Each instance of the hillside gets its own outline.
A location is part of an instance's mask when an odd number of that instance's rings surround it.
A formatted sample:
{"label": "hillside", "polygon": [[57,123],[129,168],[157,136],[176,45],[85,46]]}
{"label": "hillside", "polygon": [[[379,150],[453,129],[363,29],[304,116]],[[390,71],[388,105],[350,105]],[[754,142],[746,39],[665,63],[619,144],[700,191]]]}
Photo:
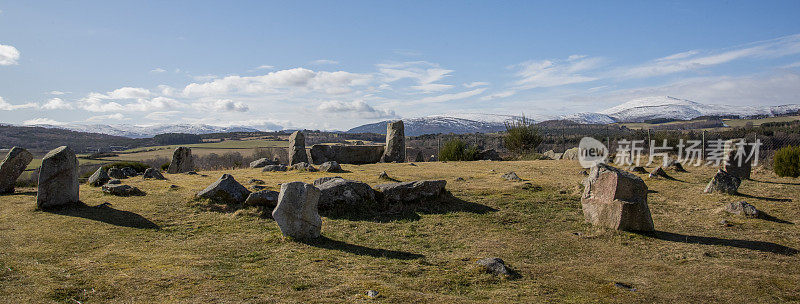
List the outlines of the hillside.
{"label": "hillside", "polygon": [[30,126],[20,126],[4,125],[0,124],[0,149],[10,148],[14,146],[22,147],[33,150],[49,150],[64,145],[68,146],[77,152],[85,152],[106,151],[112,147],[123,147],[130,148],[143,146],[152,144],[152,141],[147,139],[134,139],[126,137],[109,135],[96,133],[80,132],[56,128],[50,128]]}
{"label": "hillside", "polygon": [[[428,117],[404,119],[405,136],[416,136],[425,134],[450,133],[458,134],[473,133],[491,133],[505,130],[505,125],[501,122],[496,122],[478,121],[460,118],[444,116],[432,116]],[[376,123],[368,124],[353,128],[345,132],[348,133],[371,133],[386,134],[386,127],[389,120]]]}

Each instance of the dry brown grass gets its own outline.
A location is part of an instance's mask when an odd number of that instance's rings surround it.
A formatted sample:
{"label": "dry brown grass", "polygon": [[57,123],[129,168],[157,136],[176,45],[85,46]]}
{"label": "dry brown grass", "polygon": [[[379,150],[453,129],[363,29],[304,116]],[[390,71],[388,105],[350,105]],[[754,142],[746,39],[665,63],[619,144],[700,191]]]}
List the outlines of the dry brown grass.
{"label": "dry brown grass", "polygon": [[[147,196],[122,198],[103,195],[98,188],[81,187],[81,198],[89,207],[109,202],[109,207],[80,208],[56,212],[35,211],[35,189],[18,189],[18,194],[0,197],[0,299],[8,303],[131,303],[416,302],[444,303],[457,302],[574,302],[777,302],[800,301],[800,254],[791,255],[793,249],[800,249],[800,232],[795,223],[799,222],[800,181],[777,178],[772,173],[758,172],[740,188],[745,197],[701,193],[714,168],[687,168],[690,173],[671,173],[678,181],[644,179],[652,191],[648,199],[658,233],[647,235],[600,230],[583,223],[577,187],[583,177],[576,163],[565,161],[478,162],[344,165],[351,172],[338,174],[286,172],[261,173],[257,168],[208,173],[204,176],[168,175],[169,181],[143,181],[137,178],[123,181],[147,191]],[[205,202],[192,201],[193,195],[224,173],[231,173],[240,183],[256,177],[275,190],[279,183],[298,180],[309,182],[321,176],[338,175],[375,185],[382,170],[398,180],[447,179],[449,189],[457,199],[436,207],[338,215],[323,218],[323,240],[309,244],[284,240],[273,220],[259,218],[255,209],[232,212],[209,211]],[[503,258],[522,277],[509,280],[482,273],[474,265],[476,259],[495,256]],[[719,212],[720,202],[744,199],[772,216],[766,219],[737,218]],[[537,187],[525,189],[524,182],[506,182],[499,176],[511,170]],[[381,292],[377,299],[365,298],[364,293],[370,289]],[[636,291],[614,287],[614,282],[630,284]],[[729,228],[719,224],[723,218],[734,225]],[[170,191],[171,184],[182,186]]]}

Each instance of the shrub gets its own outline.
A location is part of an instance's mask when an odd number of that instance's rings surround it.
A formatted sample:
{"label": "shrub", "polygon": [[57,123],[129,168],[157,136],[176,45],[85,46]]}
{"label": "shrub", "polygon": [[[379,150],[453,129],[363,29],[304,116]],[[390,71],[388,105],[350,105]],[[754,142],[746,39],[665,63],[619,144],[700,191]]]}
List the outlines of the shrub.
{"label": "shrub", "polygon": [[441,149],[439,153],[439,160],[444,161],[471,161],[476,159],[479,153],[478,148],[474,146],[469,146],[463,141],[459,139],[452,139],[454,140],[447,141]]}
{"label": "shrub", "polygon": [[505,123],[506,130],[506,134],[503,139],[505,147],[511,152],[517,154],[524,154],[532,152],[543,140],[543,138],[535,127],[523,114],[520,119],[510,122]]}
{"label": "shrub", "polygon": [[124,161],[122,162],[117,162],[109,164],[104,165],[103,168],[107,170],[111,169],[112,168],[123,169],[121,168],[129,167],[133,168],[136,172],[142,173],[147,169],[151,167],[143,163],[137,162],[128,161]]}
{"label": "shrub", "polygon": [[795,147],[791,146],[787,146],[776,151],[773,160],[773,170],[778,176],[785,177],[793,177],[795,178],[800,177],[800,146]]}

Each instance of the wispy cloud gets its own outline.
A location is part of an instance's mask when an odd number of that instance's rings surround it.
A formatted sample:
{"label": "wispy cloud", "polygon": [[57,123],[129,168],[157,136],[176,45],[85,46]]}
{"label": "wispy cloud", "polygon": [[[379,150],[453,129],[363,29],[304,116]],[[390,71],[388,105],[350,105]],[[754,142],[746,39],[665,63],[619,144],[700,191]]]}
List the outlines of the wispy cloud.
{"label": "wispy cloud", "polygon": [[547,87],[552,87],[592,81],[599,79],[596,77],[583,75],[582,72],[592,70],[600,66],[603,62],[603,58],[590,58],[580,55],[573,55],[565,60],[552,60],[530,61],[524,62],[515,66],[518,70],[515,75],[521,78],[514,83],[518,89],[529,89]]}
{"label": "wispy cloud", "polygon": [[29,108],[36,108],[38,105],[35,103],[29,103],[17,105],[10,104],[1,97],[0,98],[0,111],[10,111]]}
{"label": "wispy cloud", "polygon": [[324,113],[333,113],[337,115],[342,115],[346,117],[365,118],[389,118],[396,117],[395,112],[390,110],[382,110],[376,109],[362,100],[357,100],[350,102],[346,102],[334,100],[324,102],[317,107],[317,110]]}
{"label": "wispy cloud", "polygon": [[426,93],[445,91],[454,85],[435,83],[445,78],[451,76],[452,70],[442,68],[437,64],[424,61],[414,61],[412,62],[386,63],[375,65],[378,67],[384,81],[389,83],[404,79],[410,79],[416,83],[416,85],[409,87]]}
{"label": "wispy cloud", "polygon": [[334,60],[324,59],[321,59],[310,62],[310,64],[315,65],[335,65],[339,64],[339,62]]}
{"label": "wispy cloud", "polygon": [[491,83],[487,82],[472,82],[470,83],[464,83],[463,86],[467,88],[470,88],[482,86],[487,86]]}
{"label": "wispy cloud", "polygon": [[152,73],[163,73],[168,72],[165,69],[161,68],[156,68],[149,71]]}

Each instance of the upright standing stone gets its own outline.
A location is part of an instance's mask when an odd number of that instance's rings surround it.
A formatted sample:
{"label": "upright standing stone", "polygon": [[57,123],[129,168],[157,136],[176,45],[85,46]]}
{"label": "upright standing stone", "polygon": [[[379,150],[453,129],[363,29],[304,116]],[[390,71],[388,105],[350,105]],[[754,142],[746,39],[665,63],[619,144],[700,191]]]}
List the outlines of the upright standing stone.
{"label": "upright standing stone", "polygon": [[405,162],[406,160],[404,125],[402,119],[397,121],[388,123],[384,153],[381,159],[382,162]]}
{"label": "upright standing stone", "polygon": [[9,152],[4,160],[0,165],[0,194],[9,193],[13,193],[16,181],[28,165],[33,160],[33,155],[24,148],[13,147]]}
{"label": "upright standing stone", "polygon": [[179,147],[174,151],[172,160],[168,169],[167,172],[171,174],[187,172],[192,171],[194,166],[191,149],[187,147]]}
{"label": "upright standing stone", "polygon": [[51,151],[44,156],[39,174],[37,200],[37,207],[41,209],[46,208],[70,204],[79,202],[78,161],[74,152],[69,148],[64,145]]}
{"label": "upright standing stone", "polygon": [[309,163],[308,156],[305,149],[305,143],[304,134],[299,131],[295,131],[289,138],[289,151],[290,159],[289,166],[302,162]]}
{"label": "upright standing stone", "polygon": [[282,183],[277,205],[273,211],[272,215],[284,236],[301,239],[307,239],[316,238],[320,236],[322,222],[318,212],[318,203],[320,196],[320,190],[313,185],[299,182]]}
{"label": "upright standing stone", "polygon": [[752,160],[747,159],[752,150],[752,146],[749,146],[744,139],[733,139],[725,142],[723,146],[723,170],[737,177],[742,180],[750,178],[751,170],[751,164]]}
{"label": "upright standing stone", "polygon": [[581,200],[583,213],[587,221],[595,225],[619,230],[638,231],[653,231],[654,227],[650,211],[647,202],[647,196],[648,188],[642,179],[628,172],[603,164],[599,164],[592,168],[585,182],[585,188]]}

